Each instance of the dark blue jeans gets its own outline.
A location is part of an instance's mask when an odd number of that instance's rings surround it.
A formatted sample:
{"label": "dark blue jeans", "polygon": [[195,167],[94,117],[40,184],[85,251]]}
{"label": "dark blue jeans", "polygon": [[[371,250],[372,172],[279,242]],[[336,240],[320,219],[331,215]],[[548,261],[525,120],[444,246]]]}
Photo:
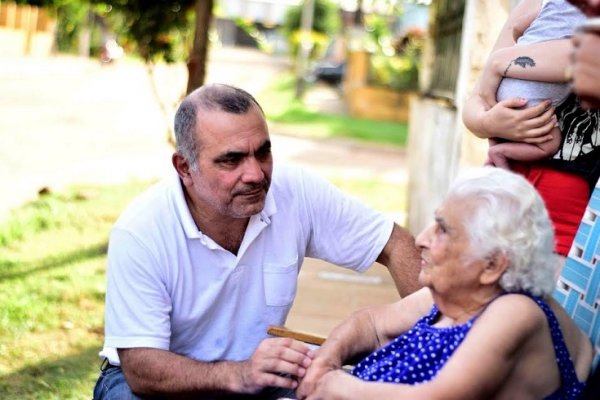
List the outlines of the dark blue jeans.
{"label": "dark blue jeans", "polygon": [[120,367],[110,366],[106,366],[101,372],[94,389],[93,396],[93,400],[142,400],[142,398],[135,395],[131,390]]}
{"label": "dark blue jeans", "polygon": [[[102,370],[95,386],[93,394],[93,400],[144,400],[144,398],[135,395],[131,390],[120,367],[117,367],[108,365]],[[259,394],[255,395],[237,395],[227,396],[228,399],[243,400],[275,400],[283,397],[295,399],[296,398],[293,390],[278,388],[267,388]]]}

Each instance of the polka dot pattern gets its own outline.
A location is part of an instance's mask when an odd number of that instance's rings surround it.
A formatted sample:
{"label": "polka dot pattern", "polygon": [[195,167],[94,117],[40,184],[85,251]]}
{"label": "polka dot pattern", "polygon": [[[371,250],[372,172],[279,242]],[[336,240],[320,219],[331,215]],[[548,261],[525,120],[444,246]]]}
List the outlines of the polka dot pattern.
{"label": "polka dot pattern", "polygon": [[421,318],[414,327],[394,340],[386,346],[376,351],[357,364],[352,374],[364,380],[373,381],[412,384],[431,380],[438,372],[460,344],[472,326],[474,318],[464,324],[445,328],[438,328],[432,326],[439,312],[435,305],[429,314]]}
{"label": "polka dot pattern", "polygon": [[[410,384],[422,383],[434,378],[464,339],[471,328],[477,316],[463,324],[450,327],[439,328],[432,325],[439,315],[439,309],[434,305],[429,314],[421,318],[414,327],[385,346],[377,350],[358,363],[352,372],[353,375],[367,381]],[[582,392],[585,384],[578,381],[575,370],[562,336],[557,319],[547,304],[540,298],[525,294],[534,300],[546,314],[552,335],[558,365],[561,375],[563,385],[546,400],[577,399]]]}

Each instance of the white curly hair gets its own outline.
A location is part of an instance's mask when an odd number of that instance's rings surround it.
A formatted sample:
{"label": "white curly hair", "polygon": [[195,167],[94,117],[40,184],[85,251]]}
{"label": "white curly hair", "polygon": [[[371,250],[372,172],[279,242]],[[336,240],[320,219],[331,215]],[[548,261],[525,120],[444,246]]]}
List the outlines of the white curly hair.
{"label": "white curly hair", "polygon": [[499,284],[506,292],[525,291],[538,296],[550,294],[555,286],[555,274],[559,259],[554,253],[554,231],[543,201],[533,186],[522,176],[504,169],[492,167],[481,167],[467,170],[457,179],[448,192],[447,198],[459,199],[468,199],[477,205],[468,211],[465,226],[470,236],[470,248],[475,258],[483,258],[500,252],[508,258],[509,266],[501,278]]}

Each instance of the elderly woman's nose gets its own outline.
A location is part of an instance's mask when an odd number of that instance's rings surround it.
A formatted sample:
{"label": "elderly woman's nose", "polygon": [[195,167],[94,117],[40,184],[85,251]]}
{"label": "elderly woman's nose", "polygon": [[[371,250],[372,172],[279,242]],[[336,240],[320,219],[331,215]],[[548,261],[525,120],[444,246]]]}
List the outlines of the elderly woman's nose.
{"label": "elderly woman's nose", "polygon": [[432,230],[434,226],[435,225],[431,224],[420,232],[417,236],[415,240],[416,245],[419,247],[428,247]]}

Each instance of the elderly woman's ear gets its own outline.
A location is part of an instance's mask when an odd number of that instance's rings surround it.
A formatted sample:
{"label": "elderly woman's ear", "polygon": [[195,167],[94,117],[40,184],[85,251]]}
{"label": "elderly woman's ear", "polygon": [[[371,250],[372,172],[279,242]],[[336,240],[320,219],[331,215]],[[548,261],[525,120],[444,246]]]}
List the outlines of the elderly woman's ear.
{"label": "elderly woman's ear", "polygon": [[501,277],[508,268],[509,266],[509,260],[505,253],[499,250],[496,250],[485,258],[486,263],[481,274],[480,279],[480,283],[484,285],[490,285],[498,283]]}

